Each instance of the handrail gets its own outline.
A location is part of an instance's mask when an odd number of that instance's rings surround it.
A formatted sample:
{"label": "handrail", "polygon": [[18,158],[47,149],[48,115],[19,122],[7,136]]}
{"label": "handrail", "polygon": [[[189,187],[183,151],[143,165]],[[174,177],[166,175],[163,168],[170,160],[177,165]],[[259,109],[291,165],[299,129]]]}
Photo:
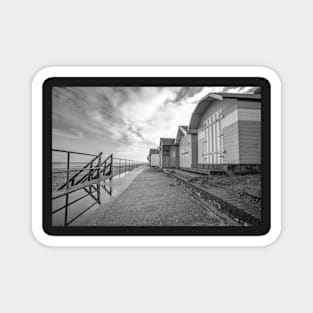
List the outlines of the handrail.
{"label": "handrail", "polygon": [[73,151],[68,150],[52,149],[52,151],[58,152],[62,152],[66,153],[68,152],[74,154],[83,155],[94,156],[98,156],[95,154],[84,153]]}
{"label": "handrail", "polygon": [[[77,172],[82,171],[80,172],[86,171],[90,171],[90,168],[86,168],[82,169],[83,168],[79,168],[75,169],[65,170],[56,171],[52,171],[52,174],[57,174],[71,172]],[[91,167],[94,169],[100,169],[103,167]]]}
{"label": "handrail", "polygon": [[[70,178],[68,176],[67,180],[68,181],[59,188],[60,189],[61,189],[65,187],[66,185],[68,188],[69,184],[73,184],[74,180],[82,171],[79,171],[79,172],[75,174],[75,175]],[[88,166],[92,165],[94,161],[98,158],[101,158],[102,153],[103,152],[99,153],[100,154],[96,156],[83,167],[82,169],[86,169]],[[69,169],[69,157],[68,158],[67,165],[67,169]],[[67,155],[70,155],[70,152],[66,152],[69,154]]]}
{"label": "handrail", "polygon": [[[66,173],[66,183],[62,182],[62,185],[58,187],[52,195],[52,200],[65,196],[65,204],[59,208],[52,211],[52,215],[62,210],[65,210],[64,219],[64,226],[67,226],[97,203],[100,204],[100,186],[104,188],[107,193],[111,196],[111,188],[109,191],[103,186],[100,183],[108,179],[112,179],[114,175],[118,175],[131,170],[145,163],[133,160],[118,158],[114,158],[112,153],[103,161],[101,160],[102,152],[96,155],[94,154],[82,153],[74,151],[56,149],[52,149],[53,152],[59,152],[66,153],[66,169],[52,171],[52,174],[57,174]],[[85,210],[75,217],[68,221],[68,207],[81,199],[85,198],[86,196],[90,196],[95,202]],[[70,164],[71,154],[85,155],[94,157],[90,161],[86,162],[84,166],[79,168],[70,168]],[[78,200],[69,201],[69,194],[79,190],[84,190],[88,195],[80,196]],[[76,173],[71,176],[70,178],[70,173]],[[95,191],[96,195],[92,195]],[[98,187],[94,187],[95,184]]]}

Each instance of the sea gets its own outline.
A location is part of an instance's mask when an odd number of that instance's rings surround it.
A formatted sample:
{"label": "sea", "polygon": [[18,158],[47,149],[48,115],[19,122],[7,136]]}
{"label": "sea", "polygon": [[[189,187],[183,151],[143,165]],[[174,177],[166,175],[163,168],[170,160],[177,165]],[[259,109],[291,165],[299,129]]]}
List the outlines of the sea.
{"label": "sea", "polygon": [[[62,184],[66,183],[67,174],[66,172],[62,173],[58,173],[61,171],[67,169],[67,164],[66,162],[62,162],[56,161],[58,162],[52,162],[52,191],[54,191],[58,189]],[[125,165],[118,166],[120,165],[113,165],[113,176],[120,175],[118,174],[126,172],[130,169],[129,168],[124,166]],[[86,162],[70,162],[70,167],[69,165],[70,170],[73,169],[79,169],[83,168],[86,164]],[[70,177],[76,174],[75,173],[75,172],[70,172]],[[84,171],[80,176],[84,175],[88,171]],[[94,164],[95,167],[98,164]]]}

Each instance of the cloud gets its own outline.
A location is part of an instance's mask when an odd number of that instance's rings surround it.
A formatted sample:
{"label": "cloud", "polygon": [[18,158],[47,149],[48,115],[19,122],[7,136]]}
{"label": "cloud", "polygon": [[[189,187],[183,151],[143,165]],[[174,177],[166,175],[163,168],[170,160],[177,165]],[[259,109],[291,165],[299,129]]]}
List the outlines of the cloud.
{"label": "cloud", "polygon": [[53,87],[53,115],[52,119],[53,131],[53,142],[54,148],[65,149],[94,153],[102,151],[107,154],[113,153],[118,157],[141,160],[145,160],[148,150],[158,145],[160,137],[175,137],[178,125],[188,125],[193,111],[199,100],[211,92],[247,92],[253,87],[200,87]]}
{"label": "cloud", "polygon": [[201,91],[204,87],[182,87],[177,94],[176,97],[173,102],[178,102],[178,103],[182,100],[188,99],[188,98],[192,97]]}
{"label": "cloud", "polygon": [[69,129],[68,132],[63,131],[65,130],[57,129],[53,128],[52,130],[52,134],[53,136],[57,136],[66,138],[75,139],[80,139],[84,136],[82,136],[82,132],[74,129],[72,128]]}

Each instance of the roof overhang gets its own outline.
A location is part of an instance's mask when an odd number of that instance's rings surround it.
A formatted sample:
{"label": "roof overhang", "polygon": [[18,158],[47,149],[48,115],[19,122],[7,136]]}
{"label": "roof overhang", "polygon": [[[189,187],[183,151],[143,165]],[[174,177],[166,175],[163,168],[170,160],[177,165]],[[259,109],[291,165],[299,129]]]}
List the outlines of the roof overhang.
{"label": "roof overhang", "polygon": [[175,138],[160,138],[160,147],[163,145],[174,145],[175,143]]}
{"label": "roof overhang", "polygon": [[197,129],[188,129],[187,134],[197,134],[198,133]]}
{"label": "roof overhang", "polygon": [[175,140],[175,144],[178,144],[182,136],[183,134],[183,136],[187,135],[188,132],[184,127],[180,126],[178,128],[177,134]]}
{"label": "roof overhang", "polygon": [[190,131],[191,130],[197,129],[199,128],[199,124],[202,116],[206,110],[209,104],[213,102],[214,101],[219,100],[219,101],[223,100],[223,95],[213,94],[214,93],[210,94],[201,99],[193,112],[191,118],[189,126]]}

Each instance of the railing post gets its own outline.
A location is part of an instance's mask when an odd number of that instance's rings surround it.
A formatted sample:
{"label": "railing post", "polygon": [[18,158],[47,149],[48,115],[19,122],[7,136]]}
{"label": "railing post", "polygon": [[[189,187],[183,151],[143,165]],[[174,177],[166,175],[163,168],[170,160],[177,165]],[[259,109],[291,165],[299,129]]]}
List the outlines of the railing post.
{"label": "railing post", "polygon": [[113,163],[113,159],[114,161],[113,156],[113,152],[110,157],[110,177],[111,175],[110,180],[112,180],[114,172],[113,174],[113,171],[114,170]]}
{"label": "railing post", "polygon": [[119,158],[119,179],[120,177],[120,170],[121,164],[121,160]]}
{"label": "railing post", "polygon": [[103,170],[101,171],[103,171],[103,175],[105,175],[106,169],[106,159],[103,166]]}
{"label": "railing post", "polygon": [[93,166],[93,161],[90,165],[90,169],[88,173],[88,181],[90,181],[91,177],[92,170]]}
{"label": "railing post", "polygon": [[98,166],[97,177],[100,178],[100,171],[101,161],[102,151],[99,155],[98,162]]}
{"label": "railing post", "polygon": [[[98,167],[97,176],[99,180],[101,173],[100,169],[101,165],[101,160],[102,152],[99,153],[98,163]],[[99,204],[101,204],[100,195],[100,181],[97,185],[97,199]]]}
{"label": "railing post", "polygon": [[99,204],[101,204],[100,193],[100,181],[97,185],[97,200]]}
{"label": "railing post", "polygon": [[[70,152],[67,152],[67,173],[66,184],[66,188],[70,187],[69,186],[69,177],[70,161]],[[64,226],[67,226],[68,209],[68,202],[69,194],[67,193],[65,197],[66,197],[65,200],[65,213],[64,222]]]}

